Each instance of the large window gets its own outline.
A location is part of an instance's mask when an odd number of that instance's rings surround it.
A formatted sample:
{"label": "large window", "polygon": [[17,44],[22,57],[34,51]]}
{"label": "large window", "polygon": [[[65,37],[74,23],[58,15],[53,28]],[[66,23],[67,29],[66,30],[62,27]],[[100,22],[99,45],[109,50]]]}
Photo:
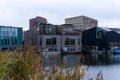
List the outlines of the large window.
{"label": "large window", "polygon": [[16,44],[15,43],[15,39],[13,37],[12,39],[12,45]]}
{"label": "large window", "polygon": [[52,45],[51,40],[51,38],[47,38],[46,41],[46,45]]}
{"label": "large window", "polygon": [[75,39],[65,38],[65,45],[75,45]]}
{"label": "large window", "polygon": [[1,30],[0,35],[3,36],[7,36],[14,37],[15,36],[16,38],[17,35],[17,31],[18,33],[17,28],[12,28],[14,27],[10,28],[12,27],[2,27]]}
{"label": "large window", "polygon": [[96,32],[96,38],[101,39],[102,39],[103,35],[103,31],[101,29],[97,29]]}
{"label": "large window", "polygon": [[56,45],[56,38],[54,36],[52,39],[52,45]]}
{"label": "large window", "polygon": [[109,48],[116,49],[114,48],[119,48],[120,47],[119,42],[109,42]]}
{"label": "large window", "polygon": [[5,39],[5,45],[7,45],[7,39]]}
{"label": "large window", "polygon": [[69,40],[71,40],[69,38],[65,38],[65,45],[69,45],[70,44]]}
{"label": "large window", "polygon": [[71,45],[75,45],[75,39],[70,39],[70,41]]}
{"label": "large window", "polygon": [[102,29],[97,28],[96,33],[96,38],[101,39],[106,35],[106,31]]}
{"label": "large window", "polygon": [[50,27],[46,27],[45,30],[46,35],[47,33],[51,33],[52,29]]}
{"label": "large window", "polygon": [[54,38],[47,38],[46,41],[46,45],[56,45],[56,37],[52,37]]}

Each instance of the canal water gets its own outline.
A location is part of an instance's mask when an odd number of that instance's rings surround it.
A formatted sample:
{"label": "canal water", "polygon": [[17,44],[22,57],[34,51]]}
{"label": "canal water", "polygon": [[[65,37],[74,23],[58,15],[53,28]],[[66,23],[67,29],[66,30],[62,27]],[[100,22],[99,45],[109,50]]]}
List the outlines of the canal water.
{"label": "canal water", "polygon": [[49,67],[53,65],[57,65],[60,66],[61,64],[65,64],[68,68],[79,65],[82,60],[83,66],[87,66],[88,68],[88,69],[85,76],[85,80],[87,80],[91,78],[93,78],[93,80],[95,80],[96,77],[99,72],[102,71],[103,75],[103,80],[120,80],[120,55],[114,55],[108,54],[110,55],[106,54],[92,55],[84,55],[78,54],[74,55],[76,54],[63,55],[61,56],[60,54],[56,55],[51,55],[47,54],[43,56],[43,57],[45,64],[46,67]]}

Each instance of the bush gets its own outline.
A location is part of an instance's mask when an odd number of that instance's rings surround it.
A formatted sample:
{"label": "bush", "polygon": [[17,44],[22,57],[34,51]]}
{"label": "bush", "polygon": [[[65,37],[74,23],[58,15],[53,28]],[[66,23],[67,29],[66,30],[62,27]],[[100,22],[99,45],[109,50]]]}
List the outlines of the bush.
{"label": "bush", "polygon": [[36,55],[37,51],[35,46],[28,46],[28,45],[23,47],[23,51],[21,52],[9,52],[11,53],[0,52],[0,80],[80,80],[85,73],[85,68],[81,68],[81,66],[73,68],[74,69],[68,69],[63,67],[59,67],[55,65],[54,65],[50,68],[47,70],[44,69],[44,60],[43,62],[41,54],[37,54]]}

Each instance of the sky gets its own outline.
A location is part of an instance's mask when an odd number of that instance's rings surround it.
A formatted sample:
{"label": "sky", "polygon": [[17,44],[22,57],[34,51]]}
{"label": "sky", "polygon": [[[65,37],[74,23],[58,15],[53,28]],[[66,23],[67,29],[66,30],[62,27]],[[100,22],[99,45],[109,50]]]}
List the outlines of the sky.
{"label": "sky", "polygon": [[120,4],[120,0],[0,0],[0,25],[8,26],[23,27],[23,30],[28,30],[29,28],[29,19],[34,18],[37,16],[39,16],[43,17],[47,19],[48,23],[57,24],[64,24],[65,22],[65,18],[66,18],[83,15],[93,18],[98,20],[98,26],[103,27],[108,27],[106,28],[113,27],[111,28],[117,27],[115,28],[120,28]]}

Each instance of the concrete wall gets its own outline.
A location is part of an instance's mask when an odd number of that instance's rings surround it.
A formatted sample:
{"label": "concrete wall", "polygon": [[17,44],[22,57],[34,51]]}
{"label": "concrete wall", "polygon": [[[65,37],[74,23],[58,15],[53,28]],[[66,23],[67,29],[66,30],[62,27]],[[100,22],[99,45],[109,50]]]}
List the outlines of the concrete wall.
{"label": "concrete wall", "polygon": [[[38,42],[39,42],[38,45],[38,51],[41,51],[41,47],[42,49],[42,52],[48,52],[46,51],[50,52],[49,49],[53,49],[51,48],[55,49],[56,47],[57,51],[52,50],[54,51],[50,51],[52,52],[56,52],[61,53],[61,49],[64,51],[63,49],[66,48],[70,50],[66,51],[67,52],[80,52],[81,50],[81,39],[80,35],[39,35]],[[53,38],[51,37],[56,37],[57,43],[56,41],[56,45],[46,45],[46,39],[49,38]],[[75,39],[75,45],[65,45],[65,38],[68,38]],[[42,37],[42,48],[41,46],[40,44],[39,46],[40,40],[40,38]],[[69,49],[71,49],[73,48],[76,50],[72,51]]]}
{"label": "concrete wall", "polygon": [[[80,52],[81,48],[81,46],[82,45],[78,44],[78,40],[79,38],[79,41],[81,41],[81,37],[78,31],[77,32],[74,30],[74,26],[66,25],[67,26],[63,25],[65,26],[61,25],[58,26],[54,25],[47,24],[45,25],[40,25],[35,27],[34,29],[30,30],[24,32],[24,41],[25,39],[24,43],[27,44],[32,44],[37,46],[38,47],[38,51],[45,52],[57,52],[59,53],[66,48],[68,49],[68,52],[72,52],[73,49],[73,52]],[[46,45],[46,40],[47,38],[51,38],[54,37],[56,38],[56,45]],[[75,45],[65,45],[65,38],[75,39]],[[79,42],[80,43],[82,42]]]}
{"label": "concrete wall", "polygon": [[89,17],[83,16],[76,16],[78,17],[66,18],[65,20],[65,24],[72,24],[77,27],[75,28],[78,29],[83,29],[84,30],[90,28],[99,26],[98,25],[98,21],[95,19]]}

